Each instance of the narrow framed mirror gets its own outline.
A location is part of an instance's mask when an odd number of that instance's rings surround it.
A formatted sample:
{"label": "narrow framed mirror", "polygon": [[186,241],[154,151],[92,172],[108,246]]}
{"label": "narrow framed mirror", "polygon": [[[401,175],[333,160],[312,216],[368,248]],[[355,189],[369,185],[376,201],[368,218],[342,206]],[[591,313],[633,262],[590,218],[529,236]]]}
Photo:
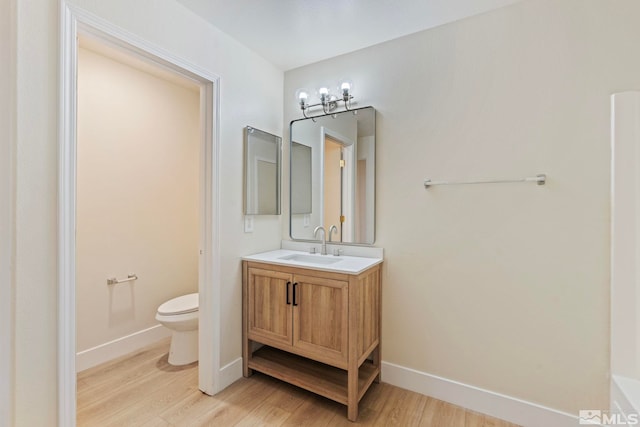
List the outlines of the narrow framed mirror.
{"label": "narrow framed mirror", "polygon": [[248,125],[245,129],[244,148],[245,157],[244,168],[244,215],[279,215],[281,211],[281,145],[282,139],[275,135],[262,131]]}
{"label": "narrow framed mirror", "polygon": [[295,240],[317,240],[313,233],[316,226],[323,226],[327,231],[327,241],[331,238],[332,243],[373,244],[375,236],[375,109],[371,106],[329,115],[292,121],[290,125],[290,237]]}

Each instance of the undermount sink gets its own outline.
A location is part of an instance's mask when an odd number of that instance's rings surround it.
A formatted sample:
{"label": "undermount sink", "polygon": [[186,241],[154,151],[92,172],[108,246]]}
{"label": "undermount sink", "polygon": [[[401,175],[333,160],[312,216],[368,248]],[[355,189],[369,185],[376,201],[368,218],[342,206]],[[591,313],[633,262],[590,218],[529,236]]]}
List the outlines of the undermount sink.
{"label": "undermount sink", "polygon": [[330,257],[319,255],[291,254],[293,255],[289,255],[278,258],[284,260],[294,261],[308,263],[312,264],[327,265],[336,263],[342,260],[337,257]]}

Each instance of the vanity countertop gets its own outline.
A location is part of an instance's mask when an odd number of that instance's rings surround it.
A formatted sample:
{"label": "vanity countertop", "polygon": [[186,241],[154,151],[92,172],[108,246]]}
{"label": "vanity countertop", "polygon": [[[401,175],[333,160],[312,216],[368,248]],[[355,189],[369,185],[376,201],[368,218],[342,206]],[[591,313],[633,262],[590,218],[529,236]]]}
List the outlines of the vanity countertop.
{"label": "vanity countertop", "polygon": [[318,253],[312,254],[307,252],[284,249],[275,250],[241,257],[243,260],[289,266],[356,275],[375,265],[382,263],[382,257],[367,257],[342,255],[338,256],[330,255],[321,255]]}

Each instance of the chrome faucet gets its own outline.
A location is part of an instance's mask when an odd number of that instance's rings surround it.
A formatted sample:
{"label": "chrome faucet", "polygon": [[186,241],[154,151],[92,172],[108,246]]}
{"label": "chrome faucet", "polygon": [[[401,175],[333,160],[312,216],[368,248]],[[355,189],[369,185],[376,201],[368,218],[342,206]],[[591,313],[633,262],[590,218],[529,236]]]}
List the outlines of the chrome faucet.
{"label": "chrome faucet", "polygon": [[335,232],[337,235],[337,228],[335,225],[331,225],[328,232],[328,240],[331,244],[332,240],[332,234]]}
{"label": "chrome faucet", "polygon": [[323,233],[321,251],[321,255],[327,255],[326,238],[326,234],[327,234],[323,226],[317,226],[314,230],[314,237],[317,237],[317,233],[321,230]]}

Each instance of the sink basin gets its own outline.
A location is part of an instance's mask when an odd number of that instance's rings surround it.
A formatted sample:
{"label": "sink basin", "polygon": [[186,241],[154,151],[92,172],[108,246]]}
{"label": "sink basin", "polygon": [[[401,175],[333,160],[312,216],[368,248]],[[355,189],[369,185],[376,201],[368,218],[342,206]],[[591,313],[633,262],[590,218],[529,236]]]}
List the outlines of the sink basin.
{"label": "sink basin", "polygon": [[336,257],[330,257],[318,255],[293,254],[289,255],[278,258],[284,260],[294,261],[308,263],[312,264],[325,265],[333,264],[342,260]]}
{"label": "sink basin", "polygon": [[338,273],[354,275],[362,272],[375,265],[382,263],[382,250],[374,247],[375,251],[368,252],[369,257],[363,256],[345,255],[335,256],[331,255],[311,254],[306,251],[287,249],[278,249],[257,254],[242,256],[243,260],[252,262],[282,265],[304,269],[330,271]]}

